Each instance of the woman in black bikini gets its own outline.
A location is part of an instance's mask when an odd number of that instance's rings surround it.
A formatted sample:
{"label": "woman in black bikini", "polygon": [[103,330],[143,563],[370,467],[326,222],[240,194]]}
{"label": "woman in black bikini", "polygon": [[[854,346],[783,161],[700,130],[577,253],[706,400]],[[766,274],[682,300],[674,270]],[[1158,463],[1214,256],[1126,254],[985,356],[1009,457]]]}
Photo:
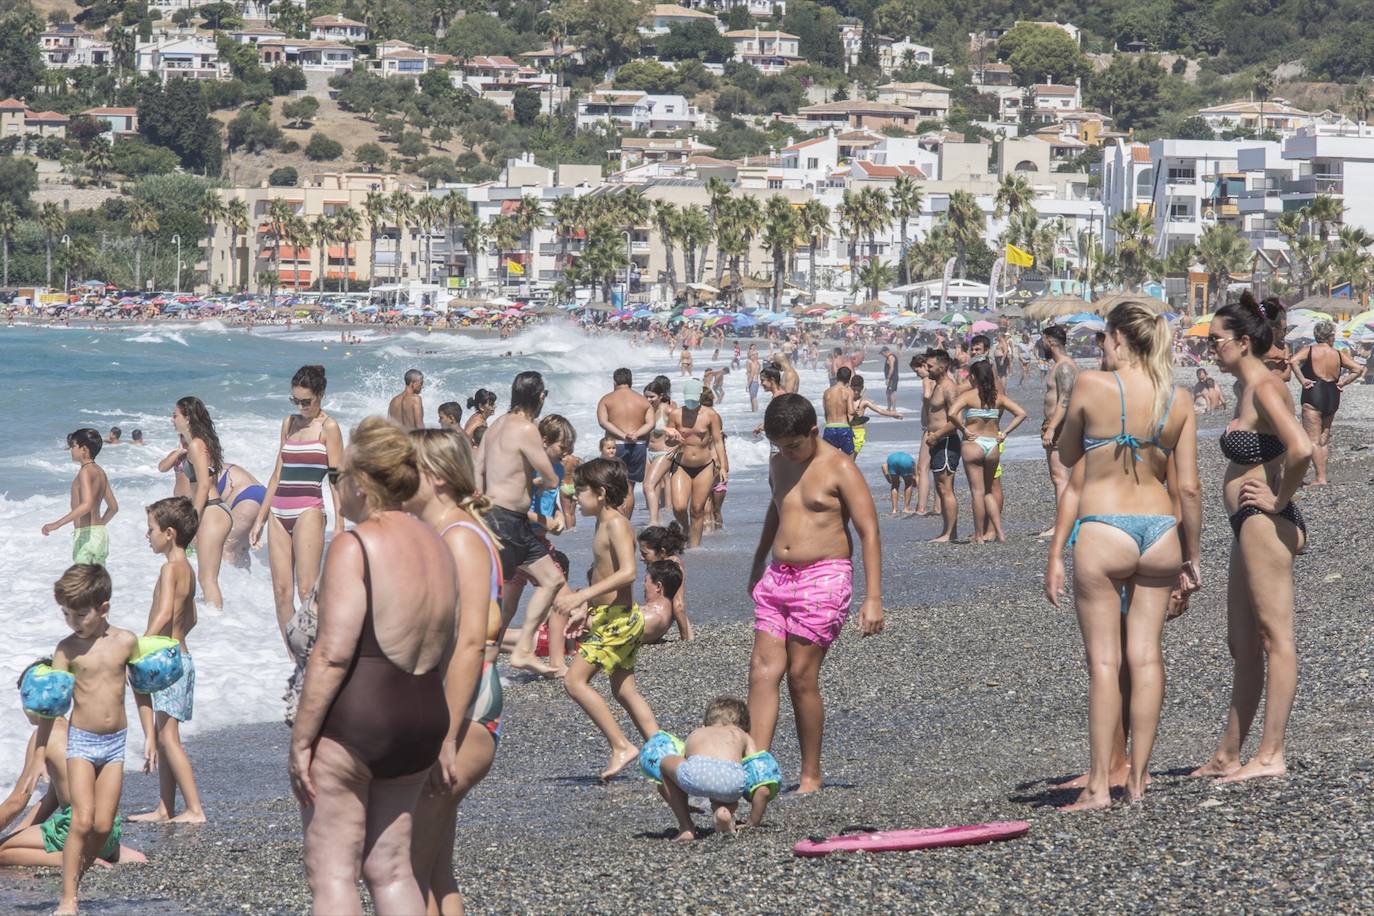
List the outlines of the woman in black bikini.
{"label": "woman in black bikini", "polygon": [[702,383],[695,379],[688,379],[683,386],[683,403],[673,408],[668,420],[669,434],[680,440],[681,445],[670,460],[669,483],[673,512],[679,524],[689,532],[688,548],[699,546],[708,514],[712,512],[711,500],[713,487],[728,482],[720,417],[713,408],[701,404]]}
{"label": "woman in black bikini", "polygon": [[455,638],[458,597],[455,566],[448,547],[429,525],[400,509],[416,493],[420,482],[416,451],[407,433],[374,416],[354,428],[341,470],[333,473],[344,515],[357,527],[331,542],[321,582],[317,638],[310,655],[291,737],[288,775],[303,812],[305,865],[316,913],[361,912],[355,879],[361,870],[379,914],[421,914],[427,909],[412,864],[411,823],[422,787],[439,756],[450,723],[443,680]]}
{"label": "woman in black bikini", "polygon": [[1333,345],[1335,328],[1331,321],[1322,320],[1316,323],[1313,330],[1315,342],[1299,350],[1291,359],[1303,388],[1301,396],[1302,425],[1313,445],[1314,485],[1326,485],[1330,433],[1334,417],[1340,405],[1341,393],[1345,386],[1361,378],[1366,370],[1352,359],[1348,351],[1336,350]]}
{"label": "woman in black bikini", "polygon": [[[1293,558],[1304,549],[1307,533],[1303,518],[1292,500],[1310,463],[1313,447],[1294,414],[1289,390],[1262,361],[1274,342],[1265,307],[1246,292],[1239,302],[1218,309],[1207,336],[1220,368],[1241,382],[1236,412],[1219,445],[1229,461],[1222,491],[1234,535],[1228,588],[1228,642],[1233,659],[1233,685],[1227,723],[1215,753],[1191,775],[1220,777],[1225,782],[1285,774],[1284,735],[1296,692],[1297,663],[1293,630],[1294,601]],[[1254,756],[1242,766],[1241,752],[1262,695],[1266,697],[1262,738]]]}
{"label": "woman in black bikini", "polygon": [[225,545],[233,526],[231,510],[224,500],[219,485],[223,466],[222,450],[213,423],[203,402],[198,397],[186,396],[177,401],[172,414],[172,422],[182,441],[188,444],[180,467],[192,487],[191,499],[201,519],[195,540],[198,580],[204,601],[217,609],[223,608],[223,599],[218,580]]}

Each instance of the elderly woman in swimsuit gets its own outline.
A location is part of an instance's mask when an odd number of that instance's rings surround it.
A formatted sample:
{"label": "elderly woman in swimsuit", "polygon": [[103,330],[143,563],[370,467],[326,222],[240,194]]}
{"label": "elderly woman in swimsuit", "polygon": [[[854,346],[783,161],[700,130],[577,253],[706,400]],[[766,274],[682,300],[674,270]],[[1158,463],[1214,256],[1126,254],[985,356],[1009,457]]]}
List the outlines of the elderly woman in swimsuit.
{"label": "elderly woman in swimsuit", "polygon": [[[1125,782],[1132,802],[1142,798],[1149,778],[1148,767],[1163,701],[1164,679],[1161,638],[1172,592],[1180,587],[1189,592],[1199,585],[1200,501],[1196,456],[1196,421],[1189,390],[1174,387],[1171,336],[1167,322],[1139,303],[1127,302],[1115,307],[1107,318],[1103,363],[1109,371],[1083,371],[1075,383],[1059,445],[1059,456],[1078,482],[1061,510],[1061,524],[1074,509],[1072,530],[1057,524],[1046,576],[1046,595],[1056,607],[1066,579],[1062,554],[1065,544],[1074,548],[1074,594],[1089,667],[1089,726],[1090,764],[1086,785],[1069,811],[1109,807],[1113,757],[1127,713],[1133,745]],[[1131,692],[1129,711],[1123,710],[1123,653]]]}
{"label": "elderly woman in swimsuit", "polygon": [[649,404],[644,422],[652,424],[647,444],[648,464],[643,489],[648,507],[651,525],[660,525],[660,509],[667,501],[666,477],[673,452],[678,444],[677,440],[668,434],[668,421],[674,406],[671,399],[671,381],[667,376],[659,375],[643,388],[643,393]]}
{"label": "elderly woman in swimsuit", "polygon": [[[341,464],[344,450],[342,433],[336,421],[322,410],[322,399],[327,386],[324,366],[310,365],[301,367],[292,379],[290,401],[298,410],[282,421],[278,459],[253,527],[249,544],[258,548],[264,527],[268,527],[269,558],[277,616],[284,638],[297,601],[306,602],[318,583],[325,536],[325,517],[322,485],[328,475]],[[330,483],[334,514],[334,535],[342,534],[344,521],[339,493]]]}
{"label": "elderly woman in swimsuit", "polygon": [[1314,447],[1312,464],[1315,472],[1314,486],[1328,484],[1327,467],[1330,433],[1344,387],[1362,378],[1366,370],[1351,357],[1348,351],[1336,350],[1333,344],[1335,329],[1331,321],[1323,320],[1316,323],[1313,330],[1315,342],[1294,354],[1292,361],[1303,389],[1300,400],[1303,427]]}
{"label": "elderly woman in swimsuit", "polygon": [[[1228,643],[1233,659],[1232,693],[1226,726],[1212,758],[1191,775],[1220,777],[1225,782],[1285,774],[1285,733],[1296,691],[1297,665],[1293,626],[1294,607],[1293,558],[1305,548],[1306,524],[1292,499],[1302,481],[1315,449],[1295,416],[1288,387],[1266,368],[1262,358],[1273,342],[1263,303],[1258,303],[1246,292],[1240,301],[1218,310],[1207,335],[1221,369],[1242,383],[1234,418],[1219,442],[1223,455],[1230,460],[1224,480],[1224,499],[1233,533],[1228,591]],[[1263,732],[1256,754],[1242,766],[1241,753],[1262,694],[1266,698]]]}
{"label": "elderly woman in swimsuit", "polygon": [[[963,433],[962,456],[970,489],[974,520],[974,530],[970,543],[984,544],[984,532],[990,528],[997,542],[1006,541],[999,508],[992,494],[993,481],[999,465],[1001,453],[999,447],[1003,440],[1027,418],[1026,410],[999,391],[994,369],[986,359],[969,364],[969,374],[973,387],[958,397],[948,409],[946,424],[926,434],[926,444],[932,445],[958,429]],[[1003,412],[1011,412],[1013,419],[1006,429],[999,428]]]}
{"label": "elderly woman in swimsuit", "polygon": [[716,485],[728,482],[720,417],[713,408],[703,405],[700,400],[702,388],[700,381],[689,378],[684,384],[684,403],[673,408],[669,417],[669,434],[680,440],[681,445],[671,459],[669,484],[673,510],[678,523],[689,533],[689,548],[699,547],[708,514],[712,512],[712,490]]}
{"label": "elderly woman in swimsuit", "polygon": [[434,528],[449,549],[457,572],[458,602],[458,629],[456,645],[445,674],[445,691],[450,723],[438,760],[431,772],[428,797],[416,810],[413,847],[414,871],[426,888],[430,913],[461,913],[464,900],[455,883],[452,866],[457,809],[464,797],[489,772],[500,740],[503,699],[501,683],[495,666],[504,628],[501,615],[502,579],[498,548],[479,516],[491,504],[477,493],[472,451],[465,438],[456,430],[425,429],[410,432],[420,471],[420,487],[404,507]]}
{"label": "elderly woman in swimsuit", "polygon": [[416,450],[407,434],[376,416],[355,428],[336,477],[343,511],[357,527],[331,544],[320,591],[318,637],[309,659],[290,742],[289,775],[303,814],[306,871],[316,913],[362,912],[356,885],[360,871],[380,915],[425,913],[427,909],[412,861],[412,823],[421,791],[443,749],[451,727],[444,682],[454,644],[460,594],[451,550],[429,525],[402,510],[421,485]]}
{"label": "elderly woman in swimsuit", "polygon": [[181,469],[193,489],[190,496],[200,518],[195,540],[198,581],[204,601],[216,608],[223,608],[223,598],[218,581],[225,545],[234,524],[230,508],[225,502],[219,485],[223,464],[222,450],[213,423],[203,402],[198,397],[188,396],[177,401],[171,419],[182,441],[187,443]]}

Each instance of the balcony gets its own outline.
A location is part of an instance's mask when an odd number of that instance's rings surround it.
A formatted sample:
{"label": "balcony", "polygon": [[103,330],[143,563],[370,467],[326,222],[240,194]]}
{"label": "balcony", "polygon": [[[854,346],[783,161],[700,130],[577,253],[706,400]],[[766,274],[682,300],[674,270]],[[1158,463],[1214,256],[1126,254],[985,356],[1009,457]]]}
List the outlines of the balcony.
{"label": "balcony", "polygon": [[1276,213],[1282,210],[1281,192],[1277,187],[1267,189],[1250,189],[1242,192],[1237,198],[1238,209],[1241,214],[1264,213]]}
{"label": "balcony", "polygon": [[1343,195],[1343,175],[1312,175],[1293,180],[1285,181],[1282,188],[1284,197],[1310,197],[1318,194],[1329,195]]}

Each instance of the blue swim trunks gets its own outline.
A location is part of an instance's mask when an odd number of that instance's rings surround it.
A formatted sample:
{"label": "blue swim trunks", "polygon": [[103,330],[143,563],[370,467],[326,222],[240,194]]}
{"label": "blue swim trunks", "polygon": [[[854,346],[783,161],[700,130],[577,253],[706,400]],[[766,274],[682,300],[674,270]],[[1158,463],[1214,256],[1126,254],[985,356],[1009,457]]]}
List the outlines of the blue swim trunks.
{"label": "blue swim trunks", "polygon": [[745,785],[745,771],[741,762],[727,760],[700,755],[692,755],[679,765],[676,772],[675,781],[685,794],[694,798],[706,798],[719,803],[736,803],[741,799]]}
{"label": "blue swim trunks", "polygon": [[188,651],[181,654],[184,675],[170,686],[151,695],[154,712],[164,713],[180,722],[189,722],[192,718],[195,681],[195,670],[193,660]]}
{"label": "blue swim trunks", "polygon": [[909,477],[914,476],[916,463],[912,455],[903,451],[888,454],[886,461],[886,467],[889,475],[901,477]]}
{"label": "blue swim trunks", "polygon": [[127,729],[107,734],[93,733],[69,724],[68,729],[66,759],[85,759],[98,768],[113,763],[123,764],[126,743]]}
{"label": "blue swim trunks", "polygon": [[827,424],[821,433],[824,441],[848,455],[853,455],[855,451],[854,429],[848,424]]}

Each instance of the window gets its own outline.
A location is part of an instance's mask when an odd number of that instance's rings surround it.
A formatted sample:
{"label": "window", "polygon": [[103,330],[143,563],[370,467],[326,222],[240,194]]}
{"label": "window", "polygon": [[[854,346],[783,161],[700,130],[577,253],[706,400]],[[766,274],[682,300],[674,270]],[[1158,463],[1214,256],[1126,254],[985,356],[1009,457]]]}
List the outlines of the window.
{"label": "window", "polygon": [[1194,217],[1189,203],[1170,203],[1169,212],[1169,221],[1191,221]]}
{"label": "window", "polygon": [[1196,181],[1196,166],[1195,162],[1189,161],[1185,161],[1169,166],[1167,174],[1168,181],[1171,183],[1192,183]]}
{"label": "window", "polygon": [[1038,172],[1038,167],[1033,161],[1027,160],[1021,160],[1015,167],[1013,171],[1024,172]]}
{"label": "window", "polygon": [[1154,171],[1152,167],[1144,170],[1137,174],[1135,184],[1135,196],[1138,198],[1149,199],[1153,198]]}
{"label": "window", "polygon": [[807,160],[807,169],[815,169],[819,168],[819,162],[818,158],[814,157],[809,157]]}

